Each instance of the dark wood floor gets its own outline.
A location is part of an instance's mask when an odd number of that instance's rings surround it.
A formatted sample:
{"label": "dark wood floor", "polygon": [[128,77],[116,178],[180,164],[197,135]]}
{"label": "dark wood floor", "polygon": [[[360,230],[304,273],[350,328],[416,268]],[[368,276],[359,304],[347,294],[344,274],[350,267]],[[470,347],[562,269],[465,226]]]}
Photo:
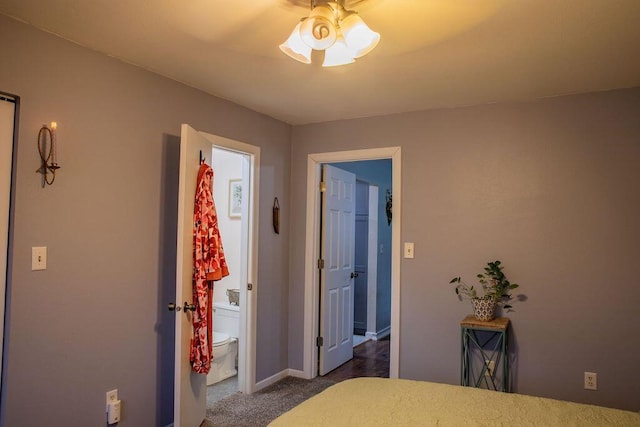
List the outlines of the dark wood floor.
{"label": "dark wood floor", "polygon": [[340,382],[347,379],[359,377],[389,377],[389,360],[390,342],[389,337],[376,341],[370,340],[354,348],[354,356],[352,360],[342,365],[324,376],[325,378]]}

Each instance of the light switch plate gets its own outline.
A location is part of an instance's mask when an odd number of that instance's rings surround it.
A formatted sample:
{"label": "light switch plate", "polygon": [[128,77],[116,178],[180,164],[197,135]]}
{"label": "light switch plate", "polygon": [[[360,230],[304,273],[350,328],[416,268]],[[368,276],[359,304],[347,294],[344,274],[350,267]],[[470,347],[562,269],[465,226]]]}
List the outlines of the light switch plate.
{"label": "light switch plate", "polygon": [[410,258],[410,259],[414,258],[414,243],[412,242],[405,242],[404,245],[404,258]]}
{"label": "light switch plate", "polygon": [[43,270],[47,268],[47,247],[32,247],[32,271]]}

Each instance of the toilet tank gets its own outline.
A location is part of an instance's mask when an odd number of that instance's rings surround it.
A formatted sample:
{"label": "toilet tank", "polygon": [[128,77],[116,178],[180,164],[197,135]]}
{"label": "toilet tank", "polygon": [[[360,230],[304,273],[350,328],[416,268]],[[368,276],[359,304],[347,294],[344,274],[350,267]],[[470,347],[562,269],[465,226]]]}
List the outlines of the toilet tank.
{"label": "toilet tank", "polygon": [[226,333],[232,337],[239,338],[239,306],[233,305],[223,302],[214,302],[213,325],[213,330]]}

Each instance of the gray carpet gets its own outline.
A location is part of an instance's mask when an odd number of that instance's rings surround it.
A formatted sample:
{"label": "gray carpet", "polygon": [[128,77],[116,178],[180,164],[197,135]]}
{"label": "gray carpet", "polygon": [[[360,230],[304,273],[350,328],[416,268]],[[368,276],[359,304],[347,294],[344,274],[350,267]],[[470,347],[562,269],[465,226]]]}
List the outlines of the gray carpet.
{"label": "gray carpet", "polygon": [[283,413],[335,383],[336,382],[319,377],[310,380],[288,377],[251,395],[246,395],[239,393],[234,394],[215,403],[207,409],[207,416],[201,427],[249,427],[266,426],[273,420]]}

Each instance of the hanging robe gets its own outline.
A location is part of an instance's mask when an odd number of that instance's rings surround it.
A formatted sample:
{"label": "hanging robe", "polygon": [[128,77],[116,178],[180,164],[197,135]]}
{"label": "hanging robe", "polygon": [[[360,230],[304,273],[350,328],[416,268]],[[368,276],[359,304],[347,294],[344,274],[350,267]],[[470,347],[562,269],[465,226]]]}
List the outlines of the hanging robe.
{"label": "hanging robe", "polygon": [[211,167],[202,162],[198,174],[194,210],[193,249],[194,263],[192,284],[193,288],[193,300],[196,308],[193,314],[193,336],[191,341],[190,358],[192,369],[195,373],[208,374],[213,357],[212,348],[212,310],[213,282],[221,279],[229,274],[220,235],[216,210],[212,195],[213,171]]}

